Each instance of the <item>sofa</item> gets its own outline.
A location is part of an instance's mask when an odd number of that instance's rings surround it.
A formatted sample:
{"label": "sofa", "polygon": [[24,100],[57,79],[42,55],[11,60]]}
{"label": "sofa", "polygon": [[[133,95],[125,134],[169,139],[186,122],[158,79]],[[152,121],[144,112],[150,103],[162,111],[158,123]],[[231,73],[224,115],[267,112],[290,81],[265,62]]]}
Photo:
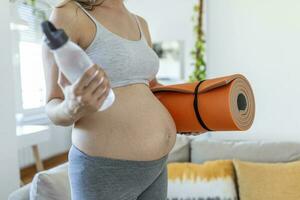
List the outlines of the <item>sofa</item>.
{"label": "sofa", "polygon": [[[168,160],[168,167],[170,171],[169,175],[170,180],[169,184],[168,199],[172,200],[179,199],[183,200],[190,199],[221,199],[251,199],[249,195],[245,198],[239,197],[241,190],[248,192],[247,188],[257,185],[252,183],[243,184],[255,176],[251,173],[248,178],[241,183],[243,189],[239,184],[239,175],[244,176],[248,171],[243,169],[250,169],[250,173],[255,169],[251,164],[255,163],[263,165],[264,169],[268,172],[273,171],[268,168],[271,164],[286,164],[291,163],[293,168],[284,168],[275,169],[274,173],[278,170],[282,170],[291,171],[297,177],[300,170],[298,164],[296,166],[294,162],[300,161],[300,143],[292,142],[260,141],[240,141],[218,140],[203,136],[190,136],[178,135],[176,143],[169,155]],[[15,191],[9,196],[9,200],[61,200],[71,199],[70,194],[70,190],[67,173],[69,163],[65,163],[52,169],[37,173],[31,183],[24,186]],[[227,170],[229,165],[232,170],[233,178],[226,182],[226,184],[230,183],[230,186],[221,184],[219,179],[212,184],[206,185],[207,181],[198,185],[193,184],[195,181],[185,183],[183,180],[171,180],[172,173],[180,174],[178,170],[196,169],[196,173],[201,174],[204,166],[206,166],[206,171],[212,177],[212,167],[219,173],[223,173]],[[198,197],[209,191],[212,194],[218,194],[218,197]],[[220,198],[224,192],[235,194],[230,198]],[[289,188],[293,188],[298,182],[300,186],[300,178]],[[223,164],[227,164],[227,168],[219,170]],[[189,193],[197,194],[197,197],[189,196]],[[181,173],[182,177],[186,177],[186,173]],[[299,195],[291,191],[295,197]],[[259,191],[259,189],[254,188],[253,191]],[[189,191],[192,187],[194,191]],[[218,161],[218,163],[211,163]],[[270,164],[265,166],[266,163]],[[179,196],[176,196],[178,192]]]}

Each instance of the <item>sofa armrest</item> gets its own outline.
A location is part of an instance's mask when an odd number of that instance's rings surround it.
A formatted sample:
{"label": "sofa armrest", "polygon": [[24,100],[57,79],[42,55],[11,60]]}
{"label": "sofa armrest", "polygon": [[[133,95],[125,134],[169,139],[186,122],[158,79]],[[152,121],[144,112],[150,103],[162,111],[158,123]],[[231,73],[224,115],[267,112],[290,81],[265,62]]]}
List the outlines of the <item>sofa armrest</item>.
{"label": "sofa armrest", "polygon": [[30,200],[30,191],[31,183],[28,184],[20,188],[9,195],[8,200]]}

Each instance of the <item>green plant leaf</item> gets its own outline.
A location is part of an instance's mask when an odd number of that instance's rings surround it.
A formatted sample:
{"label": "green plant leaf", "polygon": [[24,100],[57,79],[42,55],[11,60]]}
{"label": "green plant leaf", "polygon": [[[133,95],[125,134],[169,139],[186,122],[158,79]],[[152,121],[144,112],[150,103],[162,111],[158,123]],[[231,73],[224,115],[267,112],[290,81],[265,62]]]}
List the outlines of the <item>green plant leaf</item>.
{"label": "green plant leaf", "polygon": [[203,10],[200,10],[200,0],[193,8],[193,15],[192,19],[194,23],[196,23],[193,29],[196,36],[196,40],[195,43],[194,48],[191,52],[191,55],[194,60],[193,67],[194,65],[194,69],[192,73],[189,77],[189,79],[191,82],[203,80],[206,78],[206,70],[205,53],[206,49],[205,46],[206,42],[203,31],[203,27],[200,27],[198,19],[199,15],[203,15]]}

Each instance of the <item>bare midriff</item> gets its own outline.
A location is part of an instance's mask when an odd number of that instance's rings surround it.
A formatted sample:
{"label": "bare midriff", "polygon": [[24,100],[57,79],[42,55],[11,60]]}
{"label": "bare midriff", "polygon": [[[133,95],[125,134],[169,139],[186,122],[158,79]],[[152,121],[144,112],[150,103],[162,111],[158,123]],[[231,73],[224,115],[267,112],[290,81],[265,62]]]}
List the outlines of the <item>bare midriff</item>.
{"label": "bare midriff", "polygon": [[176,127],[172,117],[168,111],[164,106],[154,95],[147,84],[139,83],[118,87],[114,87],[113,90],[115,94],[115,101],[111,107],[101,112],[97,112],[83,117],[74,124],[72,132],[72,141],[74,145],[90,156],[98,156],[118,159],[135,160],[143,161],[148,160],[155,160],[167,155],[174,145],[176,138]]}

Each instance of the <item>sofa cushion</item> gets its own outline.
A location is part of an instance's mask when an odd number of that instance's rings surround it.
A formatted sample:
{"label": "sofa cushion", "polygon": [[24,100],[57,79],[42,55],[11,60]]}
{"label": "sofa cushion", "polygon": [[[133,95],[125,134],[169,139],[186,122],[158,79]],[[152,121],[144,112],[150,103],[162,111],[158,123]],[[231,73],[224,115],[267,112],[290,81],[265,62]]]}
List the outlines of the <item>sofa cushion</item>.
{"label": "sofa cushion", "polygon": [[246,162],[235,160],[234,164],[236,171],[238,180],[239,190],[240,199],[245,200],[256,200],[260,199],[265,200],[269,199],[276,200],[293,200],[300,199],[300,162],[298,161],[296,162],[271,164],[263,163],[256,163]]}
{"label": "sofa cushion", "polygon": [[40,172],[35,175],[33,179],[30,191],[30,200],[64,200],[70,200],[71,198],[71,193],[68,175],[68,164],[66,163],[59,166],[49,170]]}
{"label": "sofa cushion", "polygon": [[211,161],[203,164],[185,163],[168,163],[168,200],[176,200],[180,199],[184,200],[193,199],[224,199],[233,200],[237,199],[237,194],[235,186],[235,182],[234,171],[232,161]]}
{"label": "sofa cushion", "polygon": [[273,163],[278,162],[287,162],[291,161],[300,160],[300,143],[292,142],[283,142],[261,141],[225,141],[209,139],[205,140],[198,138],[191,141],[191,158],[192,162],[198,163],[202,163],[209,160],[230,160],[235,159],[247,161],[258,162],[269,162]]}
{"label": "sofa cushion", "polygon": [[188,162],[190,159],[190,139],[188,136],[184,135],[177,134],[176,141],[174,146],[168,156],[168,162]]}

